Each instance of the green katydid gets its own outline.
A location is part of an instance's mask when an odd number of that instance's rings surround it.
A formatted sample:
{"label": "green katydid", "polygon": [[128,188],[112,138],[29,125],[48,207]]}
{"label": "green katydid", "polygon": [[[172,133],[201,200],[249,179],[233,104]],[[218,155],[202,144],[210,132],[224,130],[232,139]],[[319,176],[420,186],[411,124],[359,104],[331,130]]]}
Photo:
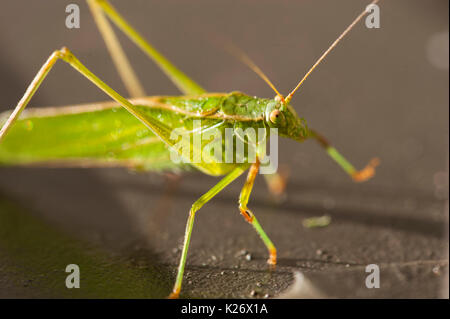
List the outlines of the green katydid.
{"label": "green katydid", "polygon": [[[217,176],[226,175],[220,181],[192,205],[189,214],[177,277],[171,297],[179,296],[195,214],[201,207],[229,184],[248,170],[248,176],[239,198],[239,209],[244,218],[254,227],[269,251],[268,264],[276,265],[276,248],[247,206],[254,182],[260,166],[260,157],[253,161],[225,163],[216,159],[191,163],[176,163],[170,160],[170,151],[174,152],[175,142],[171,137],[171,132],[180,127],[194,136],[193,122],[200,119],[205,128],[213,127],[220,128],[248,127],[277,128],[279,136],[290,138],[301,142],[311,137],[320,143],[335,162],[339,165],[357,182],[364,181],[373,176],[378,160],[373,158],[364,169],[358,171],[334,148],[320,134],[306,126],[306,122],[298,116],[290,104],[294,94],[313,70],[366,13],[362,12],[322,55],[291,92],[285,97],[278,92],[275,87],[259,68],[243,53],[239,54],[243,61],[275,90],[276,96],[272,99],[251,97],[240,92],[224,93],[209,93],[174,66],[129,25],[107,0],[87,0],[95,20],[131,98],[124,98],[96,76],[66,48],[53,52],[41,68],[12,113],[0,114],[0,165],[29,165],[97,167],[102,166],[120,166],[152,171],[169,171],[189,169],[196,169],[206,174]],[[35,108],[22,112],[55,63],[60,59],[65,61],[115,101],[55,108]],[[144,97],[144,92],[111,27],[110,20],[153,60],[181,91],[184,96],[158,96]],[[268,181],[273,190],[279,190],[280,177],[275,174]]]}

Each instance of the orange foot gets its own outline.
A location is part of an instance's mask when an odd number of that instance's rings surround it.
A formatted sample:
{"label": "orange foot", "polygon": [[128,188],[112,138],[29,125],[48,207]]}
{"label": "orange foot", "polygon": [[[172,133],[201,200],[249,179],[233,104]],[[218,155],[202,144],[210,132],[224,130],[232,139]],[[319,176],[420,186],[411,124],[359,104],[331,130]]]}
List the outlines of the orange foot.
{"label": "orange foot", "polygon": [[177,291],[173,291],[168,297],[168,299],[178,299],[179,297],[180,292],[178,289]]}
{"label": "orange foot", "polygon": [[267,259],[267,263],[272,267],[270,268],[275,268],[275,266],[277,262],[277,253],[275,249],[271,249],[273,250],[270,250],[270,256],[268,260]]}
{"label": "orange foot", "polygon": [[378,166],[380,162],[378,158],[374,158],[369,162],[365,168],[352,174],[352,177],[355,182],[362,182],[366,181],[375,175],[375,167]]}

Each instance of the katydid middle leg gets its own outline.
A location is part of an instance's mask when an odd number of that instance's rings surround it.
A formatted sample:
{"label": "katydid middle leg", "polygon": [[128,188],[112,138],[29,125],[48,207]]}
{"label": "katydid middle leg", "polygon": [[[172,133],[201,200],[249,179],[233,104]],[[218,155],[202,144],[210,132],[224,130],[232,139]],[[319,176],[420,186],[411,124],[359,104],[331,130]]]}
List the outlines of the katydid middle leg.
{"label": "katydid middle leg", "polygon": [[170,294],[169,298],[178,298],[180,293],[181,287],[187,255],[194,222],[196,212],[205,204],[218,193],[247,170],[248,166],[244,165],[236,168],[227,175],[217,184],[206,193],[197,200],[192,206],[189,213],[188,221],[187,221],[183,248],[181,256],[176,280],[174,287],[171,294]]}

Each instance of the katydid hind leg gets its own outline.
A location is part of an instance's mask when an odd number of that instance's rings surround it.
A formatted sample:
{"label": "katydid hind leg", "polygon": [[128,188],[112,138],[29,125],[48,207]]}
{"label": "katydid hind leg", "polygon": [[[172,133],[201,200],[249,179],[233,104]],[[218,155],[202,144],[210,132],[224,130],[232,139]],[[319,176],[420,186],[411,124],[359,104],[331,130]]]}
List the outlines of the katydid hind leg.
{"label": "katydid hind leg", "polygon": [[113,23],[149,57],[157,64],[160,68],[178,88],[179,90],[185,94],[190,95],[202,94],[206,92],[202,87],[181,71],[167,59],[158,51],[134,29],[117,11],[107,0],[87,0],[94,3],[100,7],[103,11],[113,22]]}
{"label": "katydid hind leg", "polygon": [[129,61],[107,18],[105,16],[101,8],[95,0],[86,0],[89,6],[95,22],[106,45],[118,73],[128,92],[129,96],[133,98],[142,97],[146,95],[142,85],[138,78]]}
{"label": "katydid hind leg", "polygon": [[[144,88],[135,72],[114,31],[111,26],[111,24],[96,0],[86,0],[91,10],[94,19],[116,68],[127,90],[130,97],[133,98],[142,97],[146,95]],[[161,216],[157,216],[157,218],[162,219],[167,218],[167,212],[170,211],[170,196],[178,186],[180,175],[176,178],[166,178],[165,183],[166,187],[164,193],[157,206]]]}
{"label": "katydid hind leg", "polygon": [[59,58],[60,51],[54,51],[47,60],[41,67],[17,105],[0,130],[0,144],[4,138],[11,127],[19,117],[22,111],[24,110],[34,94],[37,90],[53,66]]}
{"label": "katydid hind leg", "polygon": [[84,76],[105,93],[118,103],[139,120],[165,143],[169,146],[173,146],[174,142],[170,139],[171,129],[155,118],[147,116],[141,112],[130,102],[115,91],[96,76],[75,57],[66,47],[59,50],[54,51],[40,69],[31,83],[23,96],[3,126],[0,131],[0,143],[6,135],[8,131],[23,111],[39,87],[54,65],[59,60],[63,60]]}

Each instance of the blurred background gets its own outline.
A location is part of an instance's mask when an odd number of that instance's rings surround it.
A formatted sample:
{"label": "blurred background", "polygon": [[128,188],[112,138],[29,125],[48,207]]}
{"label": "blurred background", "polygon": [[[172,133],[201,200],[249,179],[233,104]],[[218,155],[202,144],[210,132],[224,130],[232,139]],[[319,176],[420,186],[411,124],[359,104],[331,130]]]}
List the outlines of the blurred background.
{"label": "blurred background", "polygon": [[[448,1],[385,0],[380,2],[381,28],[369,29],[359,23],[307,80],[292,102],[299,115],[307,119],[309,126],[321,131],[355,166],[361,167],[375,155],[382,160],[376,176],[365,184],[356,184],[311,140],[302,145],[283,139],[280,144],[279,166],[290,173],[286,199],[276,204],[268,195],[263,178],[258,178],[249,205],[279,250],[279,265],[274,272],[267,271],[265,247],[251,227],[239,215],[237,200],[244,178],[237,180],[203,208],[196,219],[182,292],[187,297],[275,297],[293,284],[293,271],[301,271],[327,297],[389,298],[448,297],[448,190],[448,62]],[[6,168],[0,170],[0,297],[138,297],[163,297],[169,292],[175,277],[188,211],[192,203],[216,183],[218,179],[191,172],[176,180],[152,173],[135,173],[122,169],[88,169]],[[201,85],[211,92],[239,91],[263,97],[273,97],[272,90],[249,69],[227,53],[218,43],[229,40],[246,52],[284,94],[290,91],[321,54],[362,10],[368,1],[349,0],[255,1],[180,1],[112,1],[120,13],[164,55]],[[53,50],[66,46],[92,71],[121,94],[126,92],[84,1],[46,1],[3,0],[0,16],[0,111],[13,109],[38,70]],[[31,107],[68,105],[108,100],[104,94],[64,63],[58,62],[30,103]],[[148,95],[179,95],[178,91],[156,66],[125,37],[117,33]],[[66,289],[64,268],[69,263],[80,264],[82,289]],[[79,29],[67,29],[65,8],[70,2],[80,6],[81,24]],[[367,264],[378,264],[381,270],[381,289],[366,289]],[[304,218],[331,216],[330,226],[309,230],[301,225]]]}

